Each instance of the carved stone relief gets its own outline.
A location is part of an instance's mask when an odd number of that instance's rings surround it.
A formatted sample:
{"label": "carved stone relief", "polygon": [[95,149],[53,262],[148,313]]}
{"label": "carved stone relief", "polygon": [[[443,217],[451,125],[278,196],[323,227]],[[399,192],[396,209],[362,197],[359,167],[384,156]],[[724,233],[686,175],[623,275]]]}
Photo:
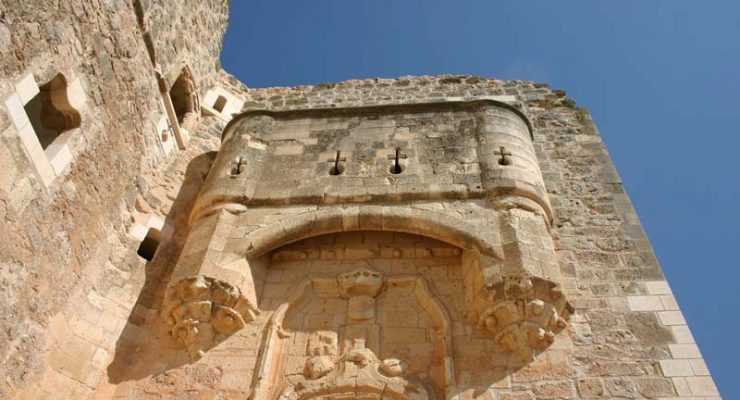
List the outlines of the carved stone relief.
{"label": "carved stone relief", "polygon": [[[430,309],[430,320],[441,322],[436,330],[439,335],[439,354],[434,359],[442,359],[451,364],[452,360],[448,318],[438,302],[432,298],[421,278],[413,276],[398,276],[386,278],[363,261],[359,267],[331,278],[314,278],[304,282],[296,292],[297,296],[282,305],[276,312],[271,322],[272,329],[265,344],[271,348],[262,355],[260,376],[271,377],[271,381],[258,382],[252,398],[270,398],[271,387],[282,386],[277,397],[282,400],[320,399],[427,399],[432,398],[418,377],[408,375],[408,362],[401,357],[391,354],[387,357],[379,357],[382,332],[378,319],[377,297],[383,296],[388,284],[401,288],[419,303],[419,309]],[[301,310],[317,298],[331,298],[336,295],[346,303],[346,314],[341,325],[328,329],[309,332],[302,375],[280,383],[283,373],[275,370],[282,365],[274,358],[289,351],[283,346],[290,346],[294,336],[303,334],[284,327],[284,321],[294,315],[302,315]],[[455,377],[451,374],[443,378],[453,385]]]}
{"label": "carved stone relief", "polygon": [[179,123],[185,128],[191,127],[199,117],[200,113],[200,101],[194,77],[189,67],[183,67],[179,75],[170,89],[169,93]]}
{"label": "carved stone relief", "polygon": [[405,371],[405,363],[397,358],[379,359],[374,352],[366,347],[365,339],[356,338],[348,349],[339,357],[324,355],[309,358],[306,364],[306,380],[293,387],[289,387],[280,395],[280,400],[291,400],[321,398],[330,399],[361,398],[379,398],[405,400],[426,400],[430,398],[424,387],[401,376]]}
{"label": "carved stone relief", "polygon": [[492,335],[497,343],[513,353],[523,362],[531,361],[536,353],[543,350],[553,342],[556,333],[565,327],[566,322],[573,310],[570,305],[566,302],[560,287],[546,280],[534,277],[524,277],[520,278],[506,278],[488,290],[488,295],[493,304],[487,307],[479,317],[479,326]]}
{"label": "carved stone relief", "polygon": [[228,336],[244,327],[246,323],[253,321],[260,312],[243,297],[239,289],[221,281],[202,276],[197,276],[192,278],[184,279],[168,289],[164,304],[163,315],[171,327],[171,333],[177,343],[186,348],[191,358],[198,358],[203,356],[204,352],[218,342],[219,336]]}

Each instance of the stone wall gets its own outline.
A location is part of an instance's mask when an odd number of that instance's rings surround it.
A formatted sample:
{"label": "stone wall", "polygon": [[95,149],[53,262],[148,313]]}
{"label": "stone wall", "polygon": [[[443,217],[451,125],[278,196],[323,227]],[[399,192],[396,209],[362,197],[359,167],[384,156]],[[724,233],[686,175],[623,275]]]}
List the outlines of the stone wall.
{"label": "stone wall", "polygon": [[[548,276],[558,280],[575,312],[566,330],[558,334],[553,344],[523,367],[510,359],[470,322],[453,318],[453,335],[459,335],[454,359],[460,362],[454,392],[462,398],[715,398],[718,394],[691,336],[590,117],[559,91],[528,82],[508,82],[470,77],[408,78],[346,82],[318,87],[245,89],[223,74],[221,86],[246,99],[245,110],[269,109],[273,111],[487,100],[502,101],[520,109],[532,121],[534,146],[553,210],[550,234],[554,241],[558,270]],[[137,322],[142,334],[133,340],[146,356],[133,359],[127,386],[118,387],[118,395],[179,397],[193,391],[234,395],[273,396],[254,378],[263,352],[275,348],[275,341],[263,342],[276,306],[290,296],[308,266],[316,266],[319,275],[328,275],[339,254],[352,254],[387,274],[410,272],[380,263],[372,257],[393,259],[396,245],[389,233],[371,233],[372,229],[410,230],[465,247],[478,236],[498,231],[497,218],[484,215],[476,202],[449,203],[442,200],[456,184],[453,177],[468,160],[423,157],[410,160],[414,183],[435,183],[419,191],[431,197],[410,205],[396,203],[405,195],[403,178],[398,186],[373,174],[388,175],[372,166],[388,165],[387,155],[379,150],[363,156],[361,142],[372,141],[374,128],[380,136],[402,134],[403,125],[381,118],[372,126],[357,120],[342,185],[328,173],[331,166],[321,156],[340,142],[328,140],[344,128],[312,111],[309,119],[302,122],[300,112],[287,122],[276,123],[260,117],[241,128],[227,128],[226,141],[235,140],[227,133],[236,130],[248,135],[242,146],[228,145],[213,166],[204,196],[214,190],[221,195],[196,207],[196,229],[185,244],[178,268],[228,280],[251,269],[254,286],[263,288],[247,296],[259,298],[262,314],[233,335],[217,336],[195,360],[188,357],[188,349],[178,346],[158,314]],[[451,115],[430,109],[423,133],[448,135],[463,126]],[[379,241],[316,238],[281,248],[281,243],[334,230],[359,229]],[[287,350],[296,359],[286,359],[288,383],[321,367],[303,353]],[[425,271],[436,295],[460,289],[455,279]],[[238,148],[243,152],[245,181],[228,179]],[[523,221],[512,230],[523,236],[540,231],[535,218],[525,222],[527,212],[522,212]],[[411,351],[408,342],[389,340],[394,352],[379,350],[379,359]],[[439,395],[443,379],[435,373],[440,358],[427,373],[430,391]],[[270,260],[254,259],[246,263],[227,254],[246,250],[247,258],[268,252]],[[297,326],[295,320],[284,325],[297,333],[296,340],[312,342],[301,333],[315,329]],[[231,196],[242,196],[235,205],[208,211],[209,207]],[[446,212],[462,215],[449,224],[428,225]],[[348,205],[373,199],[387,203],[376,212],[370,207]],[[341,318],[341,311],[315,307],[326,319]],[[473,221],[488,221],[494,224],[481,229],[461,227]],[[335,186],[336,199],[318,195]],[[464,372],[472,365],[487,366],[477,373]],[[452,314],[462,313],[454,301],[447,306]],[[237,183],[216,184],[221,176]],[[466,354],[482,357],[474,361],[466,361]],[[414,152],[425,148],[405,143]],[[288,330],[278,337],[294,337]],[[430,261],[445,264],[444,257]],[[255,229],[260,234],[242,236]],[[533,259],[544,260],[544,252]],[[326,208],[315,203],[329,202]]]}
{"label": "stone wall", "polygon": [[198,88],[203,92],[213,86],[216,76],[216,72],[220,70],[221,36],[226,30],[228,20],[229,2],[222,0],[197,1],[191,0],[174,2],[163,0],[139,0],[144,10],[146,28],[151,34],[154,44],[155,59],[161,70],[173,83],[182,65],[189,65],[196,77]]}
{"label": "stone wall", "polygon": [[[132,2],[108,1],[5,1],[0,2],[0,98],[0,165],[3,172],[0,181],[0,271],[2,307],[0,311],[0,375],[6,377],[0,385],[0,397],[39,398],[82,398],[99,386],[125,322],[145,282],[145,261],[135,254],[141,238],[131,229],[147,222],[165,221],[183,173],[170,170],[166,180],[168,166],[180,159],[186,166],[193,155],[189,152],[172,152],[172,138],[163,141],[161,134],[168,126],[154,69],[149,58]],[[163,63],[187,62],[205,83],[215,79],[228,6],[225,0],[175,6],[167,2],[153,2],[153,15],[172,13],[166,7],[179,10],[179,24],[163,19],[158,30]],[[69,126],[50,147],[43,149],[38,142],[24,106],[60,72],[66,85],[66,97],[54,106],[72,106],[79,117],[78,126]],[[195,156],[215,147],[197,143],[195,138]],[[197,14],[197,23],[192,24],[189,16]]]}
{"label": "stone wall", "polygon": [[[313,390],[300,375],[319,382],[329,369],[369,365],[383,372],[372,379],[402,391],[419,389],[414,379],[419,377],[428,395],[463,399],[606,398],[718,398],[718,394],[590,115],[559,91],[540,84],[462,76],[374,79],[289,88],[250,89],[219,68],[218,57],[228,6],[227,1],[39,2],[0,0],[0,98],[0,168],[0,282],[0,360],[0,398],[177,398],[266,396],[277,394],[265,382],[280,382],[288,397]],[[428,114],[420,137],[409,134],[403,143],[384,143],[385,134],[405,135],[398,118],[363,118],[354,145],[376,130],[378,151],[362,154],[362,145],[347,153],[361,162],[346,166],[349,177],[332,189],[335,196],[322,196],[337,181],[328,175],[332,134],[344,135],[324,117],[312,132],[314,117],[276,130],[261,138],[247,125],[241,132],[246,147],[270,153],[248,161],[269,165],[235,192],[249,195],[218,208],[219,197],[196,204],[198,191],[213,192],[215,179],[205,177],[230,170],[234,147],[216,156],[220,136],[235,109],[276,111],[410,106]],[[511,301],[491,296],[487,300],[465,287],[499,288],[492,278],[513,271],[557,283],[575,312],[563,330],[555,331],[552,343],[532,351],[533,359],[511,355],[504,342],[495,344],[486,301]],[[512,181],[534,174],[543,178],[544,190],[485,191],[485,159],[497,150],[464,130],[488,117],[441,112],[427,103],[450,104],[479,101],[501,103],[530,122],[533,151],[526,174]],[[372,279],[377,272],[392,291],[364,293],[358,304],[379,304],[372,316],[390,329],[404,329],[378,343],[355,344],[343,359],[331,349],[312,352],[311,342],[333,343],[331,333],[314,338],[307,331],[337,327],[322,321],[343,318],[353,295],[341,292],[341,265],[368,262]],[[205,276],[214,309],[250,317],[234,332],[222,326],[207,342],[177,341],[167,317],[174,290],[192,276]],[[61,142],[43,149],[36,138],[26,106],[44,90],[65,121]],[[167,93],[186,67],[197,99],[210,99],[180,132]],[[285,330],[273,323],[283,301],[304,281],[318,288],[296,315],[286,307]],[[395,147],[408,147],[405,174],[395,181],[372,175],[385,174]],[[150,262],[137,255],[137,248],[152,229],[160,243]],[[280,348],[290,353],[283,368],[257,364],[272,357],[263,353]],[[215,292],[240,288],[240,303],[226,305]],[[282,378],[262,381],[257,371],[287,371]],[[540,202],[494,202],[501,194]],[[450,342],[430,346],[448,328]],[[223,112],[216,110],[217,95],[230,102]],[[63,97],[51,83],[61,73]],[[370,199],[383,203],[369,208],[355,204]],[[386,167],[369,173],[363,163]],[[416,345],[401,337],[423,335]],[[486,157],[465,155],[474,148]],[[452,358],[459,368],[445,369]],[[219,286],[235,278],[235,286]]]}
{"label": "stone wall", "polygon": [[546,85],[518,81],[508,82],[467,76],[374,79],[292,88],[247,89],[242,91],[246,110],[288,110],[489,99],[504,101],[520,108],[533,124],[534,145],[553,209],[552,233],[564,289],[577,312],[569,333],[573,338],[573,348],[555,365],[552,361],[540,360],[507,378],[511,389],[495,392],[506,399],[506,393],[516,393],[523,398],[603,398],[620,397],[637,398],[710,397],[718,394],[643,231],[595,126],[586,110],[578,107],[562,91],[549,89]]}

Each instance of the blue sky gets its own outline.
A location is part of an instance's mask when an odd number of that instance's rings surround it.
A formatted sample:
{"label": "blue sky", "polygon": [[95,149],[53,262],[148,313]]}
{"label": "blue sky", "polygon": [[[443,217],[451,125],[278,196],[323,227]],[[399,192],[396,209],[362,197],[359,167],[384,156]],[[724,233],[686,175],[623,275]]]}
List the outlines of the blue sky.
{"label": "blue sky", "polygon": [[496,2],[488,0],[428,1],[376,0],[369,1],[325,0],[303,1],[265,0],[250,1],[234,0],[222,58],[223,67],[251,87],[288,86],[374,77],[393,77],[403,75],[470,74],[490,77],[541,81],[562,90],[592,113],[658,257],[724,398],[740,398],[740,379],[736,378],[738,351],[740,264],[736,251],[740,246],[740,63],[740,1],[518,1]]}

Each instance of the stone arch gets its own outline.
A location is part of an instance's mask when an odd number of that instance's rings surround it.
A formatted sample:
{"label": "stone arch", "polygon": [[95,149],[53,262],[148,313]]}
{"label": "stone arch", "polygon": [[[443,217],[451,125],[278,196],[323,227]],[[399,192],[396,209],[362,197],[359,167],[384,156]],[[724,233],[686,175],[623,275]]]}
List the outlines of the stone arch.
{"label": "stone arch", "polygon": [[186,125],[197,118],[200,113],[200,101],[194,76],[189,66],[185,65],[181,69],[169,90],[169,94],[178,123],[182,125]]}
{"label": "stone arch", "polygon": [[[377,206],[349,207],[336,206],[296,215],[292,214],[283,219],[253,230],[244,238],[247,245],[243,255],[249,259],[258,257],[270,251],[296,241],[319,235],[351,231],[366,231],[370,230],[398,232],[424,236],[454,245],[464,250],[470,250],[482,253],[497,259],[503,259],[502,251],[485,232],[490,232],[479,225],[439,212],[410,207],[402,208]],[[199,214],[199,218],[223,208],[228,208],[228,204],[220,204]]]}

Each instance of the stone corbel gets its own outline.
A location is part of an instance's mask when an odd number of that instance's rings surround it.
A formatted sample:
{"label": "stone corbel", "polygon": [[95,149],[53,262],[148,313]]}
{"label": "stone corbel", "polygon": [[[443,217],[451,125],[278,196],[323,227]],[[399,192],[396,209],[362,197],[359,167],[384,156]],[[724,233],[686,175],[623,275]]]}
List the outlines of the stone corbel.
{"label": "stone corbel", "polygon": [[554,340],[555,335],[565,327],[573,309],[567,302],[559,286],[547,280],[532,276],[508,277],[492,285],[487,286],[485,292],[488,305],[479,315],[479,327],[493,336],[496,343],[513,353],[521,363],[534,360],[534,355],[548,347]]}
{"label": "stone corbel", "polygon": [[167,290],[163,310],[163,316],[171,328],[171,333],[178,344],[186,348],[191,358],[196,359],[202,357],[207,350],[228,336],[239,330],[257,317],[260,311],[244,297],[239,289],[225,282],[206,277],[201,275],[181,280]]}

